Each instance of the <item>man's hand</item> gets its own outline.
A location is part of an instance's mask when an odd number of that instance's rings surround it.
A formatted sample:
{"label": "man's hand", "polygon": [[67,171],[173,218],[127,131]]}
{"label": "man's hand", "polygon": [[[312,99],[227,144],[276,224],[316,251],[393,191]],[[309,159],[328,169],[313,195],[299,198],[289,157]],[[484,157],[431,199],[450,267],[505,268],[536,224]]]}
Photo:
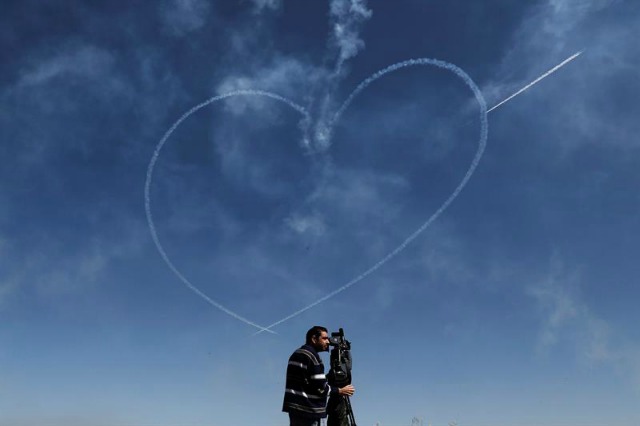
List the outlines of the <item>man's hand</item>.
{"label": "man's hand", "polygon": [[339,389],[339,394],[341,395],[350,396],[354,394],[355,393],[355,389],[353,385],[350,384],[344,387],[340,388]]}

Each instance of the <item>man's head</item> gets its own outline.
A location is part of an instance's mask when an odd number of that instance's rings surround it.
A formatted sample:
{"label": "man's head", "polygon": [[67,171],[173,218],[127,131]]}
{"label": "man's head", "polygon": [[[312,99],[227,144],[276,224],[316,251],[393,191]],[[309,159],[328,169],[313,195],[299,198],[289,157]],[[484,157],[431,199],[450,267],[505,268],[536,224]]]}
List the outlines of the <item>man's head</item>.
{"label": "man's head", "polygon": [[315,326],[307,331],[306,336],[306,344],[313,346],[318,352],[324,351],[328,351],[329,345],[329,341],[328,332],[326,328],[321,326]]}

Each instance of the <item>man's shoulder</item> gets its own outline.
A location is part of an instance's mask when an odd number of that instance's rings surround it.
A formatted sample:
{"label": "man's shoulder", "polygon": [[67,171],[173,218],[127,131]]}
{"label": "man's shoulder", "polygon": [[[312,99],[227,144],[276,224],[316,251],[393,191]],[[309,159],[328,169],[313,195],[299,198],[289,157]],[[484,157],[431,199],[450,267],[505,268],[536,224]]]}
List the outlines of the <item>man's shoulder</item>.
{"label": "man's shoulder", "polygon": [[303,359],[308,360],[308,362],[312,362],[314,364],[322,364],[322,361],[319,356],[316,350],[311,346],[305,344],[299,348],[291,355],[291,359],[298,359],[302,360]]}

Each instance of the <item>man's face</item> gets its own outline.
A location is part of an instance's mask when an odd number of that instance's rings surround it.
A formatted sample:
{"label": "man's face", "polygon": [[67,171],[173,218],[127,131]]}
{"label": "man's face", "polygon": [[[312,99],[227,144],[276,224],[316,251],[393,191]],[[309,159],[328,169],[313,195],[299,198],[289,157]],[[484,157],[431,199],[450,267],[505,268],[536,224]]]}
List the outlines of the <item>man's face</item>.
{"label": "man's face", "polygon": [[313,346],[318,352],[323,351],[328,351],[329,345],[329,340],[328,333],[323,331],[322,331],[320,335],[316,337],[312,337]]}

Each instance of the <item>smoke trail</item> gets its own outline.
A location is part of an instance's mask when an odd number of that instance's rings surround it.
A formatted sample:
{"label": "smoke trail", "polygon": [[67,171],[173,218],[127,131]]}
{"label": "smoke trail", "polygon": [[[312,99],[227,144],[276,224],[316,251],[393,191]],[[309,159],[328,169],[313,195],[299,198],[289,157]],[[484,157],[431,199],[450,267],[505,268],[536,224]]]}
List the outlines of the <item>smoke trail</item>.
{"label": "smoke trail", "polygon": [[[485,100],[480,90],[470,77],[460,68],[452,64],[440,60],[425,58],[418,58],[396,63],[375,73],[360,83],[347,98],[331,120],[331,127],[336,124],[344,112],[350,105],[355,98],[360,93],[376,80],[387,74],[403,68],[418,65],[424,65],[435,66],[452,72],[463,80],[473,93],[480,107],[479,115],[481,128],[477,151],[465,175],[456,188],[439,208],[420,226],[398,246],[368,269],[342,286],[314,302],[267,326],[266,329],[270,329],[304,312],[338,294],[362,280],[377,270],[403,250],[441,215],[455,199],[466,185],[474,172],[485,150],[488,134],[487,108]],[[254,334],[259,334],[267,330],[263,328]]]}
{"label": "smoke trail", "polygon": [[366,0],[332,0],[330,4],[330,20],[331,32],[329,36],[329,47],[331,51],[330,55],[335,57],[335,64],[333,70],[318,85],[321,94],[312,97],[312,102],[309,108],[316,121],[304,123],[304,141],[303,145],[317,151],[324,151],[328,149],[331,143],[332,127],[329,121],[333,107],[334,109],[333,95],[342,76],[345,62],[349,59],[356,56],[359,51],[366,45],[359,35],[362,26],[372,15],[372,11],[367,9]]}
{"label": "smoke trail", "polygon": [[156,231],[151,210],[151,200],[150,191],[153,175],[153,171],[161,150],[169,138],[179,125],[190,116],[204,107],[221,100],[235,96],[261,96],[270,98],[284,103],[299,112],[307,118],[308,114],[305,108],[284,97],[270,92],[258,90],[238,90],[213,97],[193,107],[185,113],[172,125],[159,142],[155,149],[148,167],[147,172],[144,190],[146,218],[155,245],[162,258],[169,268],[179,279],[185,286],[216,308],[238,320],[266,332],[275,333],[273,331],[247,319],[227,308],[220,303],[212,299],[189,281],[170,260],[163,247]]}
{"label": "smoke trail", "polygon": [[563,61],[559,64],[549,70],[516,92],[492,107],[486,111],[488,113],[499,107],[525,91],[542,80],[550,75],[583,53],[583,51],[579,51]]}
{"label": "smoke trail", "polygon": [[335,69],[334,74],[338,75],[341,71],[343,65],[346,60],[357,55],[358,51],[365,47],[364,41],[359,38],[359,33],[362,23],[367,20],[372,16],[372,11],[367,9],[366,0],[333,0],[330,5],[330,14],[333,33],[331,41],[338,49],[338,57]]}

